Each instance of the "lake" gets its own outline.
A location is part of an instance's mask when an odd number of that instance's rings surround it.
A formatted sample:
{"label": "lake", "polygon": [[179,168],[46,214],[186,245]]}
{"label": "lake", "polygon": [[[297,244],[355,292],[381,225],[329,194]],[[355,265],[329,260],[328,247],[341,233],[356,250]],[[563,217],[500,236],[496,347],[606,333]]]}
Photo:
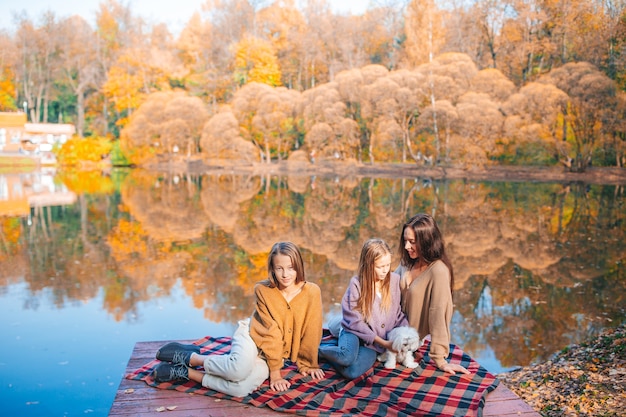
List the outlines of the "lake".
{"label": "lake", "polygon": [[361,244],[370,237],[383,237],[394,250],[393,266],[398,264],[397,246],[403,222],[418,211],[433,214],[442,229],[455,271],[455,309],[451,339],[494,374],[548,359],[552,354],[624,321],[626,288],[625,260],[626,202],[624,186],[576,183],[467,181],[424,178],[385,178],[332,175],[251,174],[228,172],[208,175],[168,174],[123,169],[106,172],[58,172],[54,170],[0,175],[0,332],[0,378],[3,415],[38,416],[107,415],[135,342],[231,335],[239,319],[250,316],[254,284],[266,276],[266,257],[274,241],[291,240],[302,249],[308,279],[321,286],[326,320],[340,313],[339,302],[357,265]]}

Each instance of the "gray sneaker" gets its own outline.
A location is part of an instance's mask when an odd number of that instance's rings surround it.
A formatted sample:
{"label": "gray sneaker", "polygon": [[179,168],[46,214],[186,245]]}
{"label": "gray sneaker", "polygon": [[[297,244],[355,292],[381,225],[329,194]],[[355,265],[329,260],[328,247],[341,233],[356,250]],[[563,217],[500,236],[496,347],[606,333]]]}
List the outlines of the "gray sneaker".
{"label": "gray sneaker", "polygon": [[189,375],[187,366],[183,365],[175,365],[168,363],[159,363],[155,368],[153,372],[153,376],[156,382],[165,382],[183,379],[189,380]]}
{"label": "gray sneaker", "polygon": [[162,346],[156,353],[156,359],[174,364],[189,366],[190,357],[192,353],[200,354],[200,348],[195,345],[186,345],[175,342],[171,342]]}

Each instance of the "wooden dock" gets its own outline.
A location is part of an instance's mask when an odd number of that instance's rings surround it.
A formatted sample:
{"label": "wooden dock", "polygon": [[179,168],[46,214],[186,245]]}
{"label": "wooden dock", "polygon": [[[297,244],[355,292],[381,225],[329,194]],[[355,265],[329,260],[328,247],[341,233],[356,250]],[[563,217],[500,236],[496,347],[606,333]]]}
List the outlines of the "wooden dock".
{"label": "wooden dock", "polygon": [[[149,386],[143,381],[130,380],[123,378],[118,388],[109,416],[122,416],[145,417],[151,416],[170,417],[238,417],[248,414],[257,417],[285,417],[286,413],[278,412],[266,407],[254,407],[234,401],[184,393],[174,390],[157,389]],[[540,414],[521,399],[501,382],[495,390],[488,394],[483,412],[483,417],[540,417]],[[154,359],[155,352],[166,342],[140,342],[136,343],[126,369],[126,373],[130,373]]]}

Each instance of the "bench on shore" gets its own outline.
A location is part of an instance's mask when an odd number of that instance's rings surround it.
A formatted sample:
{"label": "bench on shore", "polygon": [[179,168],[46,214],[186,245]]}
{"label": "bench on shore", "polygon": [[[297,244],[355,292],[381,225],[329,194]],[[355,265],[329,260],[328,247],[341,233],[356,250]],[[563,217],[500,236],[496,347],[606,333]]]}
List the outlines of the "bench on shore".
{"label": "bench on shore", "polygon": [[[255,407],[231,400],[208,397],[203,395],[189,394],[174,390],[166,390],[153,388],[143,381],[131,380],[123,378],[118,389],[108,416],[128,416],[147,417],[151,416],[174,417],[180,416],[191,417],[209,416],[216,417],[237,417],[248,414],[260,417],[271,416],[284,416],[288,413],[274,411],[268,407]],[[500,382],[495,390],[487,395],[485,405],[483,409],[483,417],[541,417],[536,411]],[[155,352],[166,342],[160,341],[153,342],[137,342],[128,362],[125,375],[130,373],[154,359]]]}

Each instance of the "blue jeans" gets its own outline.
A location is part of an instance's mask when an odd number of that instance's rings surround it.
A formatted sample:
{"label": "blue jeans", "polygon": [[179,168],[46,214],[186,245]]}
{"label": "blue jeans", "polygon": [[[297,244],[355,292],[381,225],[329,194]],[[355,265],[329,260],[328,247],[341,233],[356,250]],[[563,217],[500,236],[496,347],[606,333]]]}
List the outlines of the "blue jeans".
{"label": "blue jeans", "polygon": [[320,345],[319,350],[319,356],[333,365],[342,376],[349,379],[353,379],[358,377],[370,369],[374,364],[377,358],[377,351],[360,345],[360,339],[355,335],[342,329],[338,339],[338,345]]}

